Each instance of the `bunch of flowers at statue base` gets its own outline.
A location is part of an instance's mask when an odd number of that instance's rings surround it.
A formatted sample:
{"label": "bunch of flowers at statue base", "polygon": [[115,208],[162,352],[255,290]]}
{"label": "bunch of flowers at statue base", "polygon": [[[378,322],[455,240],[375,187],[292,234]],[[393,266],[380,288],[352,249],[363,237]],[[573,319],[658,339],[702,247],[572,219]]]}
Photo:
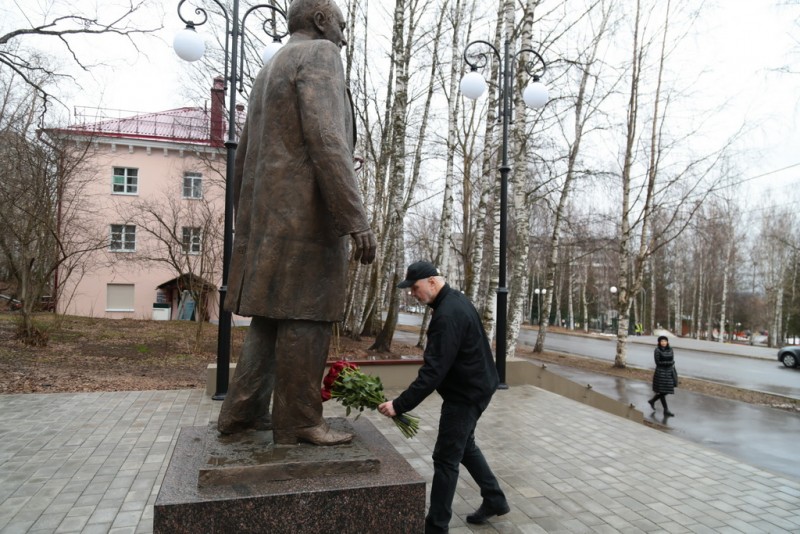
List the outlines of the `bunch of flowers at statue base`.
{"label": "bunch of flowers at statue base", "polygon": [[[368,375],[362,372],[357,364],[342,360],[332,364],[328,373],[324,378],[321,393],[322,400],[326,401],[332,398],[336,400],[346,407],[346,415],[350,415],[353,409],[357,409],[360,413],[356,416],[356,420],[365,409],[376,410],[380,404],[388,400],[383,393],[383,387],[380,377]],[[415,436],[419,428],[419,418],[409,413],[404,413],[391,418],[406,438],[411,438]]]}

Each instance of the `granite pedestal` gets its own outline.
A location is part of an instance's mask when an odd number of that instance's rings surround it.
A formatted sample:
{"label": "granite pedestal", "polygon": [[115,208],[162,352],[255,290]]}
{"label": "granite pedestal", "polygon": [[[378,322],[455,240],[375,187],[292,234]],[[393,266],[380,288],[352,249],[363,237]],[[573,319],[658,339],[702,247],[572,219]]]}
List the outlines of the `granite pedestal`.
{"label": "granite pedestal", "polygon": [[[218,436],[207,427],[188,427],[181,430],[154,507],[154,530],[155,534],[200,533],[278,533],[295,534],[328,532],[355,533],[372,532],[406,534],[424,531],[425,482],[369,421],[362,418],[353,422],[351,428],[355,435],[353,443],[338,447],[318,447],[307,445],[272,448],[270,441],[263,442],[265,432],[253,433],[240,441]],[[329,420],[331,426],[340,427],[351,424],[340,418]],[[264,446],[261,454],[248,454],[261,439]]]}

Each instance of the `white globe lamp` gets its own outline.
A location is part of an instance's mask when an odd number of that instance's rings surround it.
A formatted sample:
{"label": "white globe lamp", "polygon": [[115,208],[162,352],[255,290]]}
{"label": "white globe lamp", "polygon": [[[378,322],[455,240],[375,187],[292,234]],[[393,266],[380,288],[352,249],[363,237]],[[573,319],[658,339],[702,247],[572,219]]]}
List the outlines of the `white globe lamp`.
{"label": "white globe lamp", "polygon": [[528,85],[523,92],[523,100],[528,107],[535,109],[539,109],[545,106],[549,99],[549,93],[547,87],[539,81],[535,81]]}
{"label": "white globe lamp", "polygon": [[484,94],[487,89],[487,83],[480,73],[476,71],[471,71],[463,77],[460,83],[460,89],[463,95],[470,99],[475,100]]}
{"label": "white globe lamp", "polygon": [[263,65],[267,65],[273,57],[282,46],[282,43],[279,41],[273,41],[266,46],[263,51],[261,57]]}
{"label": "white globe lamp", "polygon": [[176,34],[173,41],[173,47],[177,55],[183,60],[191,62],[199,60],[203,55],[205,51],[205,44],[203,39],[195,30],[193,26],[188,26]]}

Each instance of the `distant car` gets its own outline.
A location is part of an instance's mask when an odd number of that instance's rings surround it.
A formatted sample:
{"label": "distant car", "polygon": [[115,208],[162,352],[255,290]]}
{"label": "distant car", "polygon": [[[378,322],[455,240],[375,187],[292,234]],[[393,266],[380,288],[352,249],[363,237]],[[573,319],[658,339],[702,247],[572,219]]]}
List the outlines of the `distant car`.
{"label": "distant car", "polygon": [[18,300],[9,296],[0,294],[0,299],[7,301],[7,306],[10,311],[17,311],[22,308],[22,303]]}
{"label": "distant car", "polygon": [[800,346],[787,346],[779,349],[778,354],[778,360],[782,362],[784,366],[791,368],[796,368],[800,362]]}

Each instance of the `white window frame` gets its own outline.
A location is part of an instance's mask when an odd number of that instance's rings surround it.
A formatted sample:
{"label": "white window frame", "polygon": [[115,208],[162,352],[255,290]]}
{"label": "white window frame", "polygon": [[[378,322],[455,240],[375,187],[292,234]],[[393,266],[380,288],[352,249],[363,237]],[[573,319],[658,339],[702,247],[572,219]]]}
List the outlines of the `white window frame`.
{"label": "white window frame", "polygon": [[[117,253],[132,253],[136,251],[136,225],[116,224],[110,224],[110,236],[109,251]],[[115,240],[115,233],[119,236]],[[130,247],[126,247],[127,244],[133,245]],[[115,248],[115,243],[118,246]]]}
{"label": "white window frame", "polygon": [[197,255],[202,253],[202,229],[199,227],[186,227],[182,227],[182,249],[184,254]]}
{"label": "white window frame", "polygon": [[[197,172],[185,172],[183,176],[182,195],[183,199],[198,200],[203,198],[203,177],[201,173]],[[188,188],[189,194],[187,194],[187,181],[188,183]]]}
{"label": "white window frame", "polygon": [[[113,167],[112,172],[112,194],[119,195],[138,195],[138,168],[120,167]],[[122,183],[118,184],[116,178],[122,178]],[[115,190],[119,186],[123,187],[121,191]]]}
{"label": "white window frame", "polygon": [[[108,283],[106,286],[106,312],[135,312],[135,284],[124,284]],[[129,301],[129,306],[125,303]]]}

